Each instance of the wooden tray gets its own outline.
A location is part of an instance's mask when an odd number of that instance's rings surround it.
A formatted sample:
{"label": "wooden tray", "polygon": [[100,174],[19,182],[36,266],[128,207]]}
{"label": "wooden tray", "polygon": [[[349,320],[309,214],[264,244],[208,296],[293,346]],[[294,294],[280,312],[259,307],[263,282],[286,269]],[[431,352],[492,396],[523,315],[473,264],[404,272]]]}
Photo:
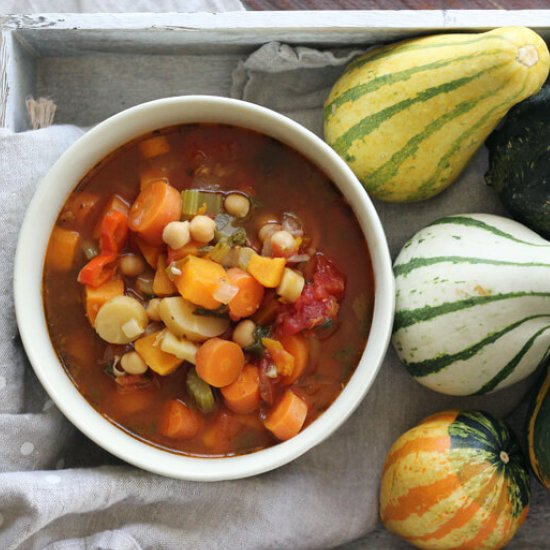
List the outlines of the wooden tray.
{"label": "wooden tray", "polygon": [[[237,12],[218,14],[45,14],[0,16],[0,126],[18,132],[30,128],[24,100],[29,96],[53,98],[57,106],[55,122],[87,126],[95,124],[115,113],[143,101],[190,92],[186,75],[203,69],[208,75],[192,93],[229,95],[232,72],[238,62],[266,42],[275,41],[323,48],[359,45],[364,46],[422,34],[455,31],[482,31],[495,27],[517,25],[532,27],[550,44],[550,10],[498,11],[494,10],[438,11],[336,11],[288,12]],[[521,531],[521,543],[516,539],[509,548],[540,548],[550,521],[550,501],[544,489],[534,485],[533,504],[526,524]],[[377,550],[409,548],[380,528],[363,539],[346,546],[347,550],[373,548]]]}
{"label": "wooden tray", "polygon": [[232,70],[239,59],[243,59],[263,43],[274,41],[322,47],[364,45],[390,41],[409,36],[446,31],[485,30],[489,28],[510,25],[530,26],[550,42],[550,10],[498,11],[487,10],[457,11],[322,11],[300,12],[231,12],[220,14],[44,14],[0,16],[0,126],[16,131],[28,129],[25,97],[51,97],[57,105],[56,123],[68,123],[84,126],[92,125],[117,112],[140,102],[181,93],[182,82],[186,74],[203,68],[209,75],[193,93],[228,95]]}

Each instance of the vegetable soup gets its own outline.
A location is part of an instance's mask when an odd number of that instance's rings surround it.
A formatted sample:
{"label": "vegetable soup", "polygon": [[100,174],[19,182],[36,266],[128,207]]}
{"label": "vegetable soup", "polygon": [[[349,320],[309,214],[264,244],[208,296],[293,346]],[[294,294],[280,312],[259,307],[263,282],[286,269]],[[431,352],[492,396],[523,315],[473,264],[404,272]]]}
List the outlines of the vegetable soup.
{"label": "vegetable soup", "polygon": [[331,181],[303,156],[276,140],[242,128],[216,124],[188,124],[155,131],[119,148],[91,170],[66,201],[50,237],[44,271],[44,302],[51,340],[70,378],[93,407],[117,426],[149,444],[192,456],[227,456],[255,451],[295,436],[330,406],[350,377],[364,349],[372,320],[374,287],[370,257],[364,237],[349,205]]}

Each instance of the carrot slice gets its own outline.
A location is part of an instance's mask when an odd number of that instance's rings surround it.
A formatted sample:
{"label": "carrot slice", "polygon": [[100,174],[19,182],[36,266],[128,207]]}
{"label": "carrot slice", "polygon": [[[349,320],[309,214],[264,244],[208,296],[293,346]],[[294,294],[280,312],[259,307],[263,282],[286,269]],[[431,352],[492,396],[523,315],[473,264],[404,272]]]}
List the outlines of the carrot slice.
{"label": "carrot slice", "polygon": [[80,271],[77,278],[78,282],[96,288],[102,285],[114,277],[117,267],[118,256],[116,253],[106,252],[98,255],[88,262]]}
{"label": "carrot slice", "polygon": [[163,180],[168,182],[168,170],[165,166],[157,167],[152,166],[146,168],[140,172],[140,191],[147,187],[152,183],[157,180]]}
{"label": "carrot slice", "polygon": [[238,414],[248,414],[258,409],[260,403],[259,380],[258,368],[253,365],[245,365],[236,381],[229,385],[221,388],[221,392],[224,398],[224,402],[229,409]]}
{"label": "carrot slice", "polygon": [[178,400],[169,400],[166,404],[162,411],[158,424],[158,429],[161,434],[167,437],[175,439],[185,440],[194,438],[199,432],[202,426],[202,420],[198,412],[188,407],[182,402]]}
{"label": "carrot slice", "polygon": [[199,349],[196,356],[196,370],[199,377],[209,384],[217,388],[227,386],[237,380],[244,366],[244,355],[240,346],[234,342],[217,338],[211,338],[202,344]]}
{"label": "carrot slice", "polygon": [[290,439],[300,432],[306,418],[308,410],[307,404],[293,392],[288,388],[282,398],[271,410],[268,414],[264,422],[265,427],[275,435],[279,439],[284,441]]}
{"label": "carrot slice", "polygon": [[80,240],[80,233],[55,226],[52,232],[47,251],[46,263],[51,270],[60,271],[69,271],[74,264]]}
{"label": "carrot slice", "polygon": [[289,385],[295,382],[303,373],[307,365],[309,358],[309,341],[303,336],[299,334],[290,334],[282,336],[277,336],[284,349],[294,357],[294,366],[291,375],[283,376],[282,381],[283,385]]}
{"label": "carrot slice", "polygon": [[162,244],[162,233],[165,226],[169,223],[180,219],[182,206],[180,193],[173,187],[161,180],[157,180],[145,188],[138,196],[130,208],[129,217],[129,226],[131,230],[137,233],[149,244],[158,245]]}
{"label": "carrot slice", "polygon": [[100,248],[102,252],[120,252],[124,247],[128,233],[128,225],[127,216],[116,210],[111,210],[105,215],[101,221],[100,234]]}
{"label": "carrot slice", "polygon": [[239,290],[236,296],[230,301],[228,305],[231,316],[236,320],[242,317],[247,317],[255,313],[259,307],[264,295],[264,287],[253,277],[240,268],[232,268],[227,271],[227,276],[231,284],[237,286]]}

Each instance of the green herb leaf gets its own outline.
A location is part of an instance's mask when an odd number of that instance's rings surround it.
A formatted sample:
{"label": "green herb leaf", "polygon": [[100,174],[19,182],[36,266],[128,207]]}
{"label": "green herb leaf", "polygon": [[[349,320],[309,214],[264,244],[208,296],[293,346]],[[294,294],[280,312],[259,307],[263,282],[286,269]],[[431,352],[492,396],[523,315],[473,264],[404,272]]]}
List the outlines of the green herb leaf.
{"label": "green herb leaf", "polygon": [[262,343],[262,339],[270,336],[272,331],[272,325],[267,325],[263,326],[257,324],[253,334],[254,338],[254,343],[244,349],[248,352],[254,355],[258,356],[262,356],[265,352],[265,348]]}
{"label": "green herb leaf", "polygon": [[223,305],[216,309],[209,309],[199,306],[193,311],[193,315],[197,315],[202,316],[220,318],[228,318],[228,305]]}

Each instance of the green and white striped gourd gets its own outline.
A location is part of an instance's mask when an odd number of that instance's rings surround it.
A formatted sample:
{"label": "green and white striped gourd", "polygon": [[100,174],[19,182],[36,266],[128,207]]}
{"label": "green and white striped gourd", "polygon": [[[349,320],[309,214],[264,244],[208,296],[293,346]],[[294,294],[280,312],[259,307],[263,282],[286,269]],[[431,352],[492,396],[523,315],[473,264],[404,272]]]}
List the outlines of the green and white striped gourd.
{"label": "green and white striped gourd", "polygon": [[550,243],[517,222],[499,216],[484,214],[468,214],[443,218],[422,229],[405,244],[394,264],[396,283],[396,314],[392,341],[400,359],[412,375],[422,384],[438,392],[453,395],[485,394],[506,387],[521,380],[533,372],[547,354],[550,344]]}

